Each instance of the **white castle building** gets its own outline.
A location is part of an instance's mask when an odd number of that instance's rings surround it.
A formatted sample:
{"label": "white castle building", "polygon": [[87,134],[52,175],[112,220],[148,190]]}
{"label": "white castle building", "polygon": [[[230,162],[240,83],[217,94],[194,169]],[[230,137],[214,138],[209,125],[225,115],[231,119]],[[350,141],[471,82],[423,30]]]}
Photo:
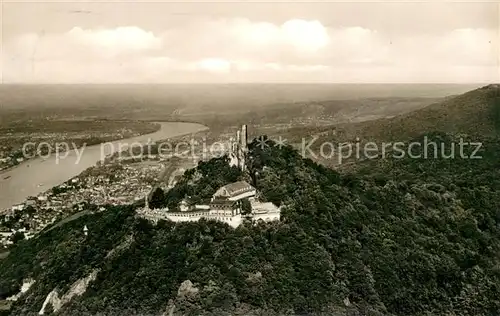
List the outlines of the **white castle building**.
{"label": "white castle building", "polygon": [[252,186],[246,182],[242,181],[238,181],[224,186],[217,190],[213,196],[211,201],[218,200],[238,201],[242,199],[252,197],[256,195],[256,189]]}
{"label": "white castle building", "polygon": [[[253,221],[263,220],[264,221],[271,221],[280,220],[280,208],[269,202],[260,202],[255,198],[256,190],[253,186],[243,181],[239,181],[224,186],[217,190],[208,205],[189,205],[185,200],[181,202],[179,207],[180,211],[170,211],[166,208],[162,209],[150,209],[146,199],[146,206],[136,211],[138,215],[156,223],[161,219],[176,222],[182,222],[197,221],[202,218],[224,222],[233,227],[238,227],[245,219]],[[241,205],[240,201],[248,197],[252,210],[250,214],[242,215]]]}
{"label": "white castle building", "polygon": [[[183,200],[179,206],[179,211],[170,211],[166,208],[162,209],[149,209],[148,197],[145,198],[145,207],[136,211],[138,215],[156,223],[160,219],[178,222],[198,221],[202,218],[224,222],[233,227],[238,227],[244,220],[259,221],[257,220],[270,221],[280,220],[280,208],[269,202],[260,202],[255,197],[257,193],[256,189],[251,185],[244,181],[239,181],[223,186],[217,190],[207,205],[190,205],[187,201]],[[248,151],[247,144],[247,125],[242,125],[241,129],[236,132],[236,141],[233,145],[230,155],[230,164],[239,168],[244,172],[246,169],[246,156]],[[242,199],[248,199],[252,210],[250,214],[242,215]]]}

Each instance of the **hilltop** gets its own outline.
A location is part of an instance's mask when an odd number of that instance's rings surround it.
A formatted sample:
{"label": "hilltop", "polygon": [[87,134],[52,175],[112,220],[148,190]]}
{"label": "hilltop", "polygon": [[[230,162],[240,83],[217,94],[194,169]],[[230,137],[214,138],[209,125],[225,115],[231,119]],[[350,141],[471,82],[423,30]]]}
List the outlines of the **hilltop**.
{"label": "hilltop", "polygon": [[385,118],[356,123],[332,125],[318,129],[291,129],[288,133],[292,140],[297,134],[308,135],[321,134],[335,129],[335,140],[342,141],[353,141],[357,137],[363,141],[407,141],[427,133],[438,132],[475,138],[495,137],[500,135],[500,85],[492,84],[455,96],[451,96],[422,108],[390,118]]}
{"label": "hilltop", "polygon": [[481,137],[498,136],[500,133],[500,85],[490,85],[453,97],[448,98],[441,102],[433,104],[429,106],[391,119],[369,122],[359,125],[360,131],[360,135],[379,139],[388,138],[393,139],[404,138],[409,139],[428,132],[438,131],[448,133],[457,133],[464,134],[475,137]]}
{"label": "hilltop", "polygon": [[[0,298],[5,299],[19,293],[23,282],[32,286],[16,301],[12,301],[7,315],[35,315],[45,306],[45,315],[57,308],[55,315],[213,315],[374,315],[418,316],[423,315],[492,315],[500,309],[500,262],[498,256],[500,245],[499,186],[488,177],[470,179],[455,160],[447,163],[445,168],[434,166],[435,162],[423,159],[413,171],[403,164],[394,164],[391,175],[381,168],[343,175],[303,158],[289,146],[280,149],[273,145],[262,149],[255,139],[250,145],[249,174],[258,174],[252,182],[262,194],[261,198],[283,206],[281,222],[240,225],[236,230],[223,223],[202,220],[192,223],[159,222],[157,226],[135,216],[133,206],[109,207],[103,213],[87,214],[43,232],[39,237],[20,242],[5,259],[0,260]],[[217,173],[224,161],[221,157],[203,163],[179,181],[174,201],[194,190],[206,189],[201,195],[209,196],[216,187],[241,176],[228,167]],[[486,154],[486,159],[468,167],[491,177],[498,177],[498,156]],[[492,143],[487,152],[499,153],[500,144]],[[420,176],[418,169],[441,171]],[[88,228],[88,237],[81,231],[85,224]],[[198,172],[211,178],[198,177]]]}
{"label": "hilltop", "polygon": [[[289,145],[281,148],[271,141],[262,148],[256,138],[249,146],[248,175],[228,166],[228,157],[212,159],[185,173],[173,189],[160,196],[158,203],[173,206],[187,196],[200,200],[211,196],[219,186],[241,179],[251,182],[261,194],[260,198],[282,207],[281,222],[243,224],[234,229],[224,223],[202,220],[189,223],[162,221],[155,225],[135,215],[135,206],[106,206],[103,212],[84,212],[81,216],[49,226],[38,237],[18,242],[0,262],[0,312],[6,315],[37,315],[42,309],[45,315],[208,315],[253,315],[414,316],[431,315],[442,316],[495,315],[500,309],[500,180],[500,141],[497,137],[498,86],[491,85],[392,119],[355,124],[374,137],[420,139],[425,136],[448,144],[460,133],[483,138],[482,159],[375,159],[362,162],[342,174],[303,157]],[[82,230],[88,226],[88,237]]]}
{"label": "hilltop", "polygon": [[[380,154],[382,146],[389,145],[387,151],[391,151],[391,145],[401,142],[407,146],[412,142],[416,141],[422,144],[426,137],[430,139],[439,134],[447,139],[447,143],[457,143],[462,139],[469,142],[486,142],[492,139],[497,139],[500,134],[500,85],[493,84],[454,96],[450,96],[424,107],[388,118],[373,119],[355,123],[343,123],[320,127],[296,127],[277,133],[286,139],[288,143],[303,150],[306,145],[315,154],[307,156],[325,165],[344,169],[353,167],[352,162],[360,162],[365,157],[343,159],[342,163],[351,162],[339,167],[339,147],[343,142],[355,147],[358,142],[361,149],[369,142],[377,146]],[[326,157],[317,155],[321,152],[321,146],[326,143],[331,144],[326,149],[326,154],[333,144],[333,156]]]}

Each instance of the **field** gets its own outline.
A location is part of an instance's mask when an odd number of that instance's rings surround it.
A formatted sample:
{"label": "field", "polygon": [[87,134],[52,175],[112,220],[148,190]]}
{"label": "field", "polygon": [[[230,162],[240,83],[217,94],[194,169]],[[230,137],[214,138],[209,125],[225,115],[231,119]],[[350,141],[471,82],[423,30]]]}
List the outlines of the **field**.
{"label": "field", "polygon": [[[350,85],[321,84],[313,85],[302,84],[190,85],[173,84],[169,85],[4,85],[0,85],[0,125],[14,121],[26,121],[43,118],[73,119],[98,118],[134,120],[197,120],[232,115],[245,115],[252,112],[259,113],[265,110],[276,111],[291,106],[296,107],[306,103],[327,102],[322,105],[331,108],[337,108],[340,100],[344,106],[351,107],[361,100],[366,99],[372,101],[360,102],[360,106],[366,106],[384,99],[396,101],[400,99],[437,98],[462,93],[472,89],[478,85]],[[284,113],[274,112],[276,116]],[[328,101],[335,101],[331,105]]]}

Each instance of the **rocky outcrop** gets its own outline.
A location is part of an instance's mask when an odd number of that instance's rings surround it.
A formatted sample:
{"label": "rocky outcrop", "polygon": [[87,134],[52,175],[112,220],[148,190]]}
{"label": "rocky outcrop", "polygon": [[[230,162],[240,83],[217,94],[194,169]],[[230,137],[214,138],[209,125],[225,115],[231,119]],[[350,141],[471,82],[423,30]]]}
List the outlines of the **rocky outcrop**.
{"label": "rocky outcrop", "polygon": [[123,251],[130,247],[130,246],[134,240],[134,237],[131,235],[127,235],[121,243],[107,253],[105,259],[109,259],[113,258],[117,256]]}
{"label": "rocky outcrop", "polygon": [[58,311],[62,306],[70,301],[73,297],[82,295],[86,290],[90,282],[94,281],[97,276],[98,270],[94,270],[93,272],[86,277],[78,280],[72,284],[69,290],[60,298],[57,289],[52,290],[47,296],[39,312],[39,315],[44,315],[45,311],[50,304],[54,312]]}
{"label": "rocky outcrop", "polygon": [[33,279],[26,279],[24,280],[19,293],[15,295],[9,297],[5,300],[12,301],[16,301],[25,293],[26,293],[35,282],[35,280]]}
{"label": "rocky outcrop", "polygon": [[186,298],[191,298],[197,295],[199,291],[199,289],[195,287],[194,287],[193,283],[189,280],[185,280],[179,287],[177,297],[182,299],[183,298],[188,299]]}

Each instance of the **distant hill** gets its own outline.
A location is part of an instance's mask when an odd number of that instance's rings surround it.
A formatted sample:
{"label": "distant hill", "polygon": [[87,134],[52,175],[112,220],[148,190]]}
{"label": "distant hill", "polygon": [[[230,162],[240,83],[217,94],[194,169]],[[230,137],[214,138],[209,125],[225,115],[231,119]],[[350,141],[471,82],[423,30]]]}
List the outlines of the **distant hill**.
{"label": "distant hill", "polygon": [[[462,135],[474,138],[495,137],[500,135],[500,85],[492,84],[461,94],[444,98],[438,101],[430,99],[431,103],[425,107],[420,100],[420,106],[412,105],[411,102],[417,102],[417,99],[408,99],[404,100],[392,99],[385,100],[385,102],[402,102],[397,106],[404,107],[398,114],[394,104],[386,104],[385,107],[391,111],[385,113],[381,111],[368,113],[364,110],[359,110],[359,115],[393,114],[396,116],[389,118],[369,119],[359,122],[353,117],[350,123],[343,123],[317,127],[297,127],[288,129],[283,136],[288,139],[290,143],[300,143],[303,137],[318,136],[317,146],[324,141],[354,141],[357,137],[362,141],[405,141],[433,132],[442,132],[457,135]],[[356,112],[351,110],[350,117]]]}
{"label": "distant hill", "polygon": [[457,134],[465,134],[474,137],[485,137],[496,136],[500,134],[500,84],[489,85],[457,96],[447,98],[442,101],[412,112],[391,118],[340,126],[339,128],[348,137],[359,137],[363,139],[386,140],[407,140],[429,132],[441,132]]}
{"label": "distant hill", "polygon": [[[361,148],[368,142],[374,142],[378,147],[402,142],[407,144],[414,140],[423,140],[425,136],[436,133],[449,136],[457,142],[461,138],[471,141],[484,141],[497,138],[500,134],[500,84],[491,84],[459,95],[451,96],[442,99],[438,102],[434,102],[426,106],[411,110],[407,107],[403,113],[390,118],[371,119],[359,122],[345,123],[314,127],[308,126],[291,128],[279,134],[286,139],[288,144],[303,148],[305,144],[312,144],[306,148],[316,153],[316,157],[308,156],[326,165],[333,166],[338,165],[338,147],[336,147],[334,156],[326,158],[317,156],[323,144],[328,143],[337,146],[345,142],[353,145],[359,142]],[[342,162],[353,161],[352,159],[347,159]],[[388,107],[394,109],[394,104]]]}
{"label": "distant hill", "polygon": [[322,129],[333,124],[339,124],[349,122],[358,122],[382,118],[391,117],[420,109],[444,99],[440,97],[370,97],[366,98],[337,100],[288,102],[259,105],[257,104],[245,107],[221,110],[211,114],[209,112],[199,111],[195,114],[187,116],[180,115],[179,117],[200,122],[210,127],[211,133],[216,133],[222,130],[226,132],[228,128],[245,124],[249,125],[251,132],[255,132],[254,136],[270,133],[275,134],[287,130],[289,134],[302,135],[302,131],[310,132],[318,129]]}

